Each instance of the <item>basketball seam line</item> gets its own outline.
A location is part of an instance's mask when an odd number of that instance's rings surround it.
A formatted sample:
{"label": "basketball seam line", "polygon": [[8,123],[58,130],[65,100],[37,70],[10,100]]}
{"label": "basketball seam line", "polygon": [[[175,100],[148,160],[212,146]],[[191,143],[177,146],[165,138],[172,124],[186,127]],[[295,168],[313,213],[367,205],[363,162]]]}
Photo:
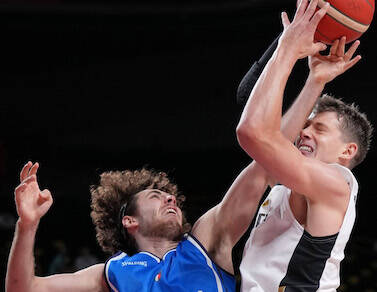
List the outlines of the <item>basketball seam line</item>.
{"label": "basketball seam line", "polygon": [[[369,25],[360,22],[343,13],[343,12],[339,10],[330,4],[330,8],[327,12],[327,15],[331,17],[339,23],[353,30],[354,31],[361,33],[364,33],[369,27]],[[331,9],[336,12],[342,15],[348,22],[353,23],[358,26],[362,26],[364,28],[360,28],[360,30],[357,29],[352,27],[348,24],[343,23],[338,20],[333,16],[331,14]],[[324,4],[328,1],[324,0],[320,0],[318,4],[318,5],[320,8],[324,6]]]}
{"label": "basketball seam line", "polygon": [[353,31],[359,33],[363,33],[349,26],[348,25],[341,22],[337,20],[337,19],[330,15],[327,15],[330,17],[335,21],[340,24],[348,28]]}
{"label": "basketball seam line", "polygon": [[352,21],[362,25],[365,26],[369,26],[368,24],[364,23],[361,22],[352,18],[335,7],[330,4],[331,8],[332,8],[337,11],[341,14],[348,18]]}

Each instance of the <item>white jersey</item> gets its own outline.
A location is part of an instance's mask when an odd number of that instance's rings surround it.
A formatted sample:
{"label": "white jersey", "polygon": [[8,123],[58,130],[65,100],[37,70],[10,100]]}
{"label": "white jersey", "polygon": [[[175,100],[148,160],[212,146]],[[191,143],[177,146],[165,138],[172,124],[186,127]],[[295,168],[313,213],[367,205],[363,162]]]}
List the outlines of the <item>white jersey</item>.
{"label": "white jersey", "polygon": [[240,267],[241,277],[241,292],[288,292],[292,291],[299,292],[310,292],[314,291],[329,292],[335,292],[340,283],[340,263],[344,257],[344,250],[355,222],[355,207],[358,189],[358,183],[350,170],[337,164],[333,165],[340,169],[350,187],[350,198],[347,210],[338,234],[324,237],[312,237],[295,218],[290,208],[289,199],[291,190],[282,185],[274,186],[257,213],[255,225],[245,246]]}

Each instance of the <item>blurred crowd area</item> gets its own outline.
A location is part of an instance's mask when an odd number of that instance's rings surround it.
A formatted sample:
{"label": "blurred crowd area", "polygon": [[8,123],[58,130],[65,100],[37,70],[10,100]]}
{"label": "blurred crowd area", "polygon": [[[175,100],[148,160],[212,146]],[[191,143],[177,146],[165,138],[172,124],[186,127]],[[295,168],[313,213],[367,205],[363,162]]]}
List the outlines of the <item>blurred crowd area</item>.
{"label": "blurred crowd area", "polygon": [[[104,255],[94,240],[89,244],[82,244],[76,240],[74,232],[71,234],[66,234],[65,238],[38,238],[38,233],[35,246],[35,271],[38,276],[46,276],[58,273],[65,273],[74,272],[92,265],[105,262],[108,256]],[[341,285],[337,292],[377,292],[377,238],[367,238],[354,235],[351,239],[345,252],[346,256],[341,265]],[[2,282],[0,291],[3,291],[6,271],[7,260],[11,246],[16,218],[10,214],[0,214],[0,221],[1,242],[0,251],[0,261],[1,265],[0,269]],[[242,255],[243,244],[241,243],[234,249],[234,259],[235,265],[239,265]],[[239,291],[240,276],[237,270],[236,275]]]}

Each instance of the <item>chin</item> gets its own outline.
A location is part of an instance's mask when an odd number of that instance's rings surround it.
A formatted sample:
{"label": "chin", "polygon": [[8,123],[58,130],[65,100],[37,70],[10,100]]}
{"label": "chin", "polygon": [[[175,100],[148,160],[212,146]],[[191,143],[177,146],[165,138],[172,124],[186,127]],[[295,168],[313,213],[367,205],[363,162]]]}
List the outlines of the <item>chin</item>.
{"label": "chin", "polygon": [[178,241],[182,239],[183,233],[182,225],[180,224],[176,221],[170,221],[168,222],[167,222],[161,226],[161,230],[163,233],[163,237],[166,237],[164,238],[174,241]]}
{"label": "chin", "polygon": [[147,236],[163,238],[173,241],[180,241],[182,238],[183,234],[183,230],[182,226],[178,221],[174,220],[168,220],[170,221],[165,221],[157,222],[151,226],[145,227],[140,230],[143,235]]}

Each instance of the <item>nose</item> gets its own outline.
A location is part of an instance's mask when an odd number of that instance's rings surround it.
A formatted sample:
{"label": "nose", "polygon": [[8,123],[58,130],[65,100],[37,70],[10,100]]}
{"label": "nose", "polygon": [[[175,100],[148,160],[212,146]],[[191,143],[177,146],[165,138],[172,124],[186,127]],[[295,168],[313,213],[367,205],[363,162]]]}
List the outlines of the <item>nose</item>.
{"label": "nose", "polygon": [[311,135],[311,133],[310,126],[307,127],[301,130],[299,137],[302,139],[307,138],[305,139],[310,139]]}
{"label": "nose", "polygon": [[168,194],[165,196],[165,203],[176,205],[176,197],[174,195]]}

